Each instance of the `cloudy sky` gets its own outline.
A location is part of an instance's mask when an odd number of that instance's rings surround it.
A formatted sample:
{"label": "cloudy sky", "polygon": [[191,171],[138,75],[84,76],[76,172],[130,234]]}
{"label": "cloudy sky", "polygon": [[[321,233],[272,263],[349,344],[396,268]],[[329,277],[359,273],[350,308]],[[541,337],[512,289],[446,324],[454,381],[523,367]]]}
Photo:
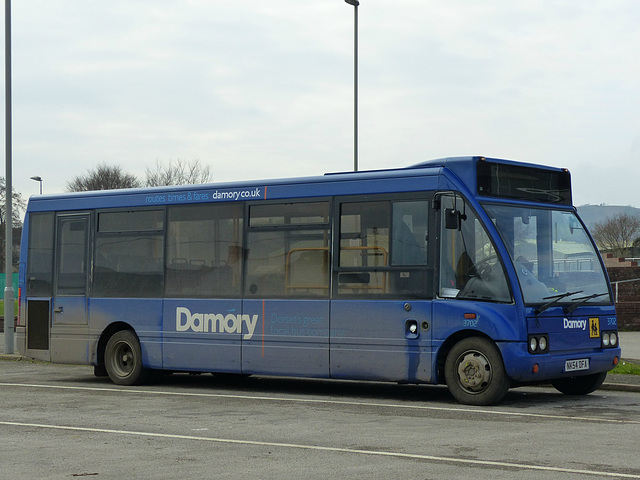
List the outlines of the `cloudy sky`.
{"label": "cloudy sky", "polygon": [[[28,178],[37,174],[43,178],[45,193],[62,192],[69,180],[105,162],[140,176],[157,162],[198,159],[211,167],[216,181],[315,175],[353,169],[353,7],[340,0],[171,0],[31,0],[13,3],[13,186],[26,197],[38,192],[38,184]],[[482,155],[566,167],[573,173],[575,204],[640,205],[640,28],[640,3],[636,0],[516,0],[446,0],[362,0],[359,9],[359,161],[361,169],[400,167],[443,156]]]}

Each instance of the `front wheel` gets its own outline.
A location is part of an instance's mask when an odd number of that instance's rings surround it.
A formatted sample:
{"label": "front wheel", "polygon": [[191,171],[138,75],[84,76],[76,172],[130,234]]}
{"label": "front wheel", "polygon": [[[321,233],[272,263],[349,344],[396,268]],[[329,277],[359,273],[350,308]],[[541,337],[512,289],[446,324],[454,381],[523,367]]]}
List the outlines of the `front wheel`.
{"label": "front wheel", "polygon": [[552,383],[555,388],[562,393],[570,395],[585,395],[591,393],[599,388],[602,384],[607,376],[607,372],[606,372],[583,376],[573,377],[560,380]]}
{"label": "front wheel", "polygon": [[489,405],[497,403],[504,398],[510,386],[510,382],[506,374],[501,354],[496,346],[491,340],[481,337],[468,337],[455,344],[446,357],[445,368],[445,381],[451,393],[460,403],[474,405]]}
{"label": "front wheel", "polygon": [[142,354],[140,344],[138,339],[134,332],[130,330],[122,330],[114,334],[109,340],[106,345],[104,362],[107,373],[110,378],[115,384],[122,385],[135,385],[143,383],[148,378],[149,370],[144,368],[142,364]]}

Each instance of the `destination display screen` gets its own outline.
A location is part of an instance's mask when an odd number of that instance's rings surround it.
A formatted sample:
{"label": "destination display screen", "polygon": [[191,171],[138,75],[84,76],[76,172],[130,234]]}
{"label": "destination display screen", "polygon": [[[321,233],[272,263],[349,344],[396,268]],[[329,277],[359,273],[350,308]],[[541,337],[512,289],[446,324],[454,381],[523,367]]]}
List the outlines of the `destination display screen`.
{"label": "destination display screen", "polygon": [[477,164],[477,183],[478,195],[490,197],[506,198],[545,203],[568,205],[572,205],[570,172],[566,170],[555,171],[525,166],[504,164],[480,160]]}

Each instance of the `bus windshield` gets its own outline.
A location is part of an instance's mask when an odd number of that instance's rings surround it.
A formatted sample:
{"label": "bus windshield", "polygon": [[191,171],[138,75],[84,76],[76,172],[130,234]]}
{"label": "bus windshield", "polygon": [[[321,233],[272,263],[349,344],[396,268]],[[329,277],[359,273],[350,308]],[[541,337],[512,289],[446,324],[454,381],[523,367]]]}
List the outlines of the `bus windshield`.
{"label": "bus windshield", "polygon": [[526,304],[545,305],[544,310],[552,305],[559,304],[572,309],[585,304],[611,304],[611,299],[607,281],[594,245],[573,211],[535,208],[525,208],[518,206],[483,205],[497,228],[511,256]]}

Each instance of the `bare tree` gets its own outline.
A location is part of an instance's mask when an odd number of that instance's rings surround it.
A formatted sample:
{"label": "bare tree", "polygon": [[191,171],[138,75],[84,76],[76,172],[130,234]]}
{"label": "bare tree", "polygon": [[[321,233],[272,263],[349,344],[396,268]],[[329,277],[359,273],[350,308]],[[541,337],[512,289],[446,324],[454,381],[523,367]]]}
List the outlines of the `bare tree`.
{"label": "bare tree", "polygon": [[640,217],[631,215],[624,213],[620,213],[602,222],[597,223],[592,230],[592,234],[600,249],[604,250],[608,250],[615,255],[620,256],[624,256],[626,250],[634,245],[634,241],[636,241],[640,235]]}
{"label": "bare tree", "polygon": [[[26,204],[21,195],[14,190],[12,196],[12,252],[12,264],[17,265],[19,261],[20,241],[22,230],[22,217],[26,207]],[[0,268],[0,272],[5,272],[5,263],[6,213],[6,187],[5,178],[0,177]]]}
{"label": "bare tree", "polygon": [[163,165],[157,160],[154,169],[146,168],[146,179],[145,184],[150,187],[155,186],[182,185],[187,185],[205,183],[211,182],[213,177],[210,166],[201,164],[199,160],[195,159],[188,163],[178,158],[176,161],[171,160],[168,164]]}
{"label": "bare tree", "polygon": [[101,164],[93,170],[88,171],[85,175],[81,175],[68,182],[66,188],[71,192],[115,189],[140,187],[141,183],[134,175],[126,173],[118,166],[110,166],[106,164]]}
{"label": "bare tree", "polygon": [[[21,219],[26,208],[26,204],[20,193],[16,192],[14,188],[12,196],[12,210],[13,226],[22,227]],[[4,177],[0,177],[0,224],[4,225],[5,221],[6,205],[6,185]]]}

